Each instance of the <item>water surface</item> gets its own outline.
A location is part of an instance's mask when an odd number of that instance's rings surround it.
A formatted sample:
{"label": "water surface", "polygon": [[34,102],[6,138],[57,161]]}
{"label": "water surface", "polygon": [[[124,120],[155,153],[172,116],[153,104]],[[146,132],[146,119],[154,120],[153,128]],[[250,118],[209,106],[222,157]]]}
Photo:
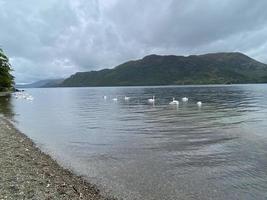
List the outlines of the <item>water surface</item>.
{"label": "water surface", "polygon": [[[50,154],[63,165],[86,177],[105,191],[128,200],[139,199],[152,200],[193,199],[267,199],[267,85],[231,85],[227,86],[196,86],[174,87],[130,87],[30,89],[26,91],[35,97],[33,102],[14,98],[0,98],[0,112],[13,119],[19,129],[25,133],[37,143],[42,149]],[[176,97],[180,102],[180,107],[169,105],[172,97]],[[146,101],[154,95],[157,97],[154,106]],[[185,96],[189,98],[189,103],[182,103],[181,98]],[[195,103],[202,100],[203,106],[199,109]],[[125,95],[132,98],[128,101],[123,100]],[[111,101],[115,96],[119,97],[117,102]],[[108,100],[102,99],[105,94]]]}

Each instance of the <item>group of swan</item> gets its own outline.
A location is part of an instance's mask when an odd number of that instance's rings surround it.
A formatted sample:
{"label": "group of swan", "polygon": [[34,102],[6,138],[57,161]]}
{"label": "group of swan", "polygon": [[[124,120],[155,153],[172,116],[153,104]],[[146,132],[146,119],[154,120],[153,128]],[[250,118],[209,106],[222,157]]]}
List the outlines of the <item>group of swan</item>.
{"label": "group of swan", "polygon": [[[169,104],[172,105],[179,105],[179,101],[177,100],[175,100],[174,96],[172,100]],[[151,103],[155,103],[155,96],[152,96],[154,97],[148,99],[148,102]],[[186,103],[186,101],[187,103],[189,99],[187,97],[183,97],[182,100],[182,101]],[[202,106],[202,102],[200,101],[199,101],[195,104],[198,104],[196,105],[200,107]],[[130,100],[130,97],[126,96],[124,98],[125,102],[126,101]],[[118,100],[117,96],[111,100],[113,100],[113,101],[117,102]],[[103,97],[106,101],[107,97],[107,96],[103,96]]]}
{"label": "group of swan", "polygon": [[18,93],[14,93],[14,97],[17,99],[24,99],[29,101],[33,101],[34,100],[33,96],[30,95],[30,94],[23,92],[16,92]]}
{"label": "group of swan", "polygon": [[[20,92],[19,93],[15,93],[14,96],[17,99],[25,99],[31,101],[35,100],[34,99],[31,95],[26,93]],[[173,105],[179,105],[179,101],[177,99],[176,101],[174,97],[173,97],[172,101],[168,104]],[[154,97],[148,99],[149,104],[150,103],[153,103],[154,105],[155,101],[155,96],[152,96]],[[182,100],[184,102],[188,102],[189,99],[187,97],[183,97]],[[195,104],[197,104],[197,106],[201,107],[203,102],[199,101]],[[124,96],[124,100],[126,101],[130,100],[130,97],[126,96]],[[118,100],[117,96],[111,100],[113,100],[113,101],[117,102]],[[107,96],[103,96],[103,99],[107,100]]]}
{"label": "group of swan", "polygon": [[[124,98],[125,102],[126,101],[130,100],[130,97],[126,96]],[[111,100],[115,101],[118,101],[117,95],[116,97]],[[107,96],[103,96],[103,97],[106,101],[107,97]]]}
{"label": "group of swan", "polygon": [[[172,105],[179,105],[179,101],[175,100],[174,96],[173,99],[169,104]],[[187,97],[183,97],[182,100],[184,102],[188,102],[189,99]],[[202,102],[200,101],[199,101],[195,104],[197,104],[197,106],[201,107],[202,106]]]}

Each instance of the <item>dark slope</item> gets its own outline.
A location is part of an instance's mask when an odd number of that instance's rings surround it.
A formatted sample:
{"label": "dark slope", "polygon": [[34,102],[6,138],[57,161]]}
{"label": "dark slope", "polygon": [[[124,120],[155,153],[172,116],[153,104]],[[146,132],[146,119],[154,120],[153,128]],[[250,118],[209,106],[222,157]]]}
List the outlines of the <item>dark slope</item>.
{"label": "dark slope", "polygon": [[123,86],[146,85],[164,85],[187,84],[219,84],[242,83],[260,83],[267,82],[267,65],[259,62],[241,53],[212,53],[214,54],[197,55],[199,56],[194,55],[186,57],[169,55],[169,56],[150,55],[139,60],[126,62],[112,69],[106,69],[98,71],[84,72],[79,72],[64,80],[60,86]]}

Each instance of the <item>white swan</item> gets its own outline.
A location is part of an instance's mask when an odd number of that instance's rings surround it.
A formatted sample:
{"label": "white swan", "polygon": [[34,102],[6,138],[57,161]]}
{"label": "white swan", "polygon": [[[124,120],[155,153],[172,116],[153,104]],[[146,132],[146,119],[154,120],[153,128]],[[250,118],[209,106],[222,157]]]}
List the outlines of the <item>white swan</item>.
{"label": "white swan", "polygon": [[111,100],[115,101],[118,101],[118,98],[116,97]]}
{"label": "white swan", "polygon": [[130,97],[126,96],[124,97],[125,101],[127,101],[131,98]]}
{"label": "white swan", "polygon": [[155,101],[155,97],[154,95],[152,99],[148,99],[149,104],[150,103],[154,103]]}
{"label": "white swan", "polygon": [[188,102],[188,98],[187,97],[183,97],[182,100],[184,102]]}
{"label": "white swan", "polygon": [[31,96],[29,96],[25,98],[27,99],[25,100],[33,101],[35,99]]}
{"label": "white swan", "polygon": [[179,101],[175,100],[174,96],[173,99],[169,104],[172,105],[179,105]]}
{"label": "white swan", "polygon": [[103,96],[103,99],[106,100],[107,98],[107,96]]}
{"label": "white swan", "polygon": [[198,107],[201,107],[202,106],[202,102],[200,101],[197,102]]}

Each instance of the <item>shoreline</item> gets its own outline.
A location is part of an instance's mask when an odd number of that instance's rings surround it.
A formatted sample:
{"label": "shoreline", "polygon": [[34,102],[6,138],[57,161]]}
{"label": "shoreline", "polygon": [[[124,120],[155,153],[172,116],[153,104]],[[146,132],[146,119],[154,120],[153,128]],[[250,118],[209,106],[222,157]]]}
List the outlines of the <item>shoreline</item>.
{"label": "shoreline", "polygon": [[0,97],[3,97],[11,94],[13,92],[9,91],[7,92],[0,92]]}
{"label": "shoreline", "polygon": [[18,130],[9,120],[2,116],[0,116],[0,176],[0,199],[77,199],[100,200],[111,200],[115,198],[105,197],[101,195],[99,189],[94,185],[89,183],[80,176],[76,175],[69,170],[62,167],[48,155],[43,152],[36,146],[32,140]]}

